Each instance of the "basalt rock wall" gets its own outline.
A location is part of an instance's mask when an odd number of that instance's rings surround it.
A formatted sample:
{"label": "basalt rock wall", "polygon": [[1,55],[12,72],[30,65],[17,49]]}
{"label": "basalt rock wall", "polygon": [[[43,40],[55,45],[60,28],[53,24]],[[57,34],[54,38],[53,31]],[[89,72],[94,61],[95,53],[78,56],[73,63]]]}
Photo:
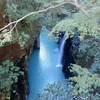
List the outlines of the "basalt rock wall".
{"label": "basalt rock wall", "polygon": [[[80,43],[80,38],[78,36],[80,35],[77,33],[72,37],[74,38],[70,38],[69,36],[68,40],[67,38],[64,45],[62,57],[61,61],[62,65],[63,66],[62,71],[65,75],[65,78],[68,78],[74,76],[74,74],[70,72],[70,70],[68,66],[72,66],[70,65],[75,63],[74,60],[75,56],[74,58],[75,54],[73,54],[74,50],[76,50],[78,47]],[[60,46],[61,45],[60,40],[61,42],[63,38],[64,39],[62,35],[61,38],[58,43],[58,46],[60,42]],[[60,48],[61,47],[59,47],[59,48]]]}
{"label": "basalt rock wall", "polygon": [[[27,100],[27,97],[30,91],[29,92],[30,88],[29,90],[28,76],[28,62],[29,58],[31,55],[33,50],[35,49],[39,49],[40,47],[39,43],[40,45],[39,36],[35,38],[35,41],[33,41],[33,45],[32,43],[27,50],[25,51],[27,51],[26,55],[23,55],[22,58],[18,59],[16,59],[15,64],[20,67],[20,71],[23,71],[24,73],[24,75],[20,75],[18,78],[18,82],[12,85],[11,98],[11,100]],[[16,93],[13,93],[13,90],[16,90]]]}

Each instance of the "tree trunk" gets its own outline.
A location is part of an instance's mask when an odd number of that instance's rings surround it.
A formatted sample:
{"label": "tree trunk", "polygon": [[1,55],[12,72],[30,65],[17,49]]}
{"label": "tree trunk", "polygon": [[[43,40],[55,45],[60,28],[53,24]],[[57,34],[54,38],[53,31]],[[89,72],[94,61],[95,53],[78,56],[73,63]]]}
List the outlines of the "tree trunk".
{"label": "tree trunk", "polygon": [[[0,28],[4,27],[3,26],[3,12],[2,3],[0,1]],[[0,33],[1,33],[1,32],[0,31]]]}

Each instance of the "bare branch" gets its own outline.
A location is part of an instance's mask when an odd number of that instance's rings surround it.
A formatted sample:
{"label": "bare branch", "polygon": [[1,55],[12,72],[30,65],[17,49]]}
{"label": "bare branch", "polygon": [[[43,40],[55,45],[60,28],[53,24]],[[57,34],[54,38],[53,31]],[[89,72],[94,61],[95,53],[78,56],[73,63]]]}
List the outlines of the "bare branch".
{"label": "bare branch", "polygon": [[18,23],[15,23],[15,24],[10,31],[11,32],[15,29]]}
{"label": "bare branch", "polygon": [[77,0],[74,0],[76,5],[78,5],[78,4]]}
{"label": "bare branch", "polygon": [[0,31],[4,30],[4,29],[17,22],[18,21],[14,21],[12,22],[0,29]]}
{"label": "bare branch", "polygon": [[[45,12],[50,9],[53,9],[65,4],[71,4],[75,6],[85,14],[86,14],[87,17],[90,18],[90,14],[89,16],[88,12],[85,11],[82,7],[75,3],[71,2],[65,2],[58,4],[59,5],[49,7],[43,10],[35,11],[37,12],[32,12],[17,20],[12,22],[0,29],[0,31],[4,30],[4,29],[13,24],[15,24],[13,28],[10,30],[13,31],[13,30],[17,25],[20,21],[29,16],[33,14],[42,13],[40,12]],[[77,0],[75,0],[75,1],[76,1]]]}

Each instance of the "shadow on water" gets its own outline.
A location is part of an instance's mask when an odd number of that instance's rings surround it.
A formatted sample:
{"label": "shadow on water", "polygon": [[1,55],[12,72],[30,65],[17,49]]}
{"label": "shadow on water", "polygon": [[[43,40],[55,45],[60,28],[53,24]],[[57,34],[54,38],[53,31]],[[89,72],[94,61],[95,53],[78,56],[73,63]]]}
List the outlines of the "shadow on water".
{"label": "shadow on water", "polygon": [[56,81],[63,80],[64,78],[64,74],[62,72],[62,67],[56,67],[58,61],[59,55],[58,45],[53,41],[49,39],[48,39],[47,35],[49,34],[49,31],[46,29],[45,28],[44,33],[42,33],[43,31],[41,31],[40,38],[40,50],[34,50],[29,60],[29,81],[30,93],[28,97],[28,100],[31,100],[36,97],[36,94],[41,93],[42,93],[46,85],[49,83],[58,82]]}

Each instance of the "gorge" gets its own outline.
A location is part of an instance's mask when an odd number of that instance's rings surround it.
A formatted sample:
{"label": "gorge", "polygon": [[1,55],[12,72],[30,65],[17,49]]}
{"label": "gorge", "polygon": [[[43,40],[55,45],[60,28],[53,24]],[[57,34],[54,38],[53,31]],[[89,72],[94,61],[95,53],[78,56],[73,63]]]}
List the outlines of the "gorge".
{"label": "gorge", "polygon": [[[100,0],[41,0],[20,0],[18,3],[18,0],[1,0],[0,3],[0,45],[0,100],[30,100],[36,98],[36,94],[40,93],[39,94],[37,100],[67,100],[72,100],[70,99],[79,100],[95,100],[99,100],[100,98],[100,39],[100,17],[99,19],[100,11]],[[70,87],[63,86],[59,81],[57,84],[53,82],[55,81],[64,80]],[[47,86],[44,92],[43,90],[48,83],[48,88]],[[59,42],[54,40],[59,39]]]}
{"label": "gorge", "polygon": [[29,81],[30,93],[28,97],[28,100],[31,100],[36,97],[36,94],[42,93],[44,89],[48,83],[50,84],[54,82],[56,82],[60,80],[63,80],[64,78],[64,76],[62,72],[62,67],[58,67],[56,66],[58,62],[59,56],[59,51],[57,43],[55,43],[52,39],[51,41],[48,37],[48,33],[49,34],[51,33],[46,29],[42,30],[46,32],[44,33],[43,34],[41,30],[40,37],[40,49],[34,50],[29,60]]}

